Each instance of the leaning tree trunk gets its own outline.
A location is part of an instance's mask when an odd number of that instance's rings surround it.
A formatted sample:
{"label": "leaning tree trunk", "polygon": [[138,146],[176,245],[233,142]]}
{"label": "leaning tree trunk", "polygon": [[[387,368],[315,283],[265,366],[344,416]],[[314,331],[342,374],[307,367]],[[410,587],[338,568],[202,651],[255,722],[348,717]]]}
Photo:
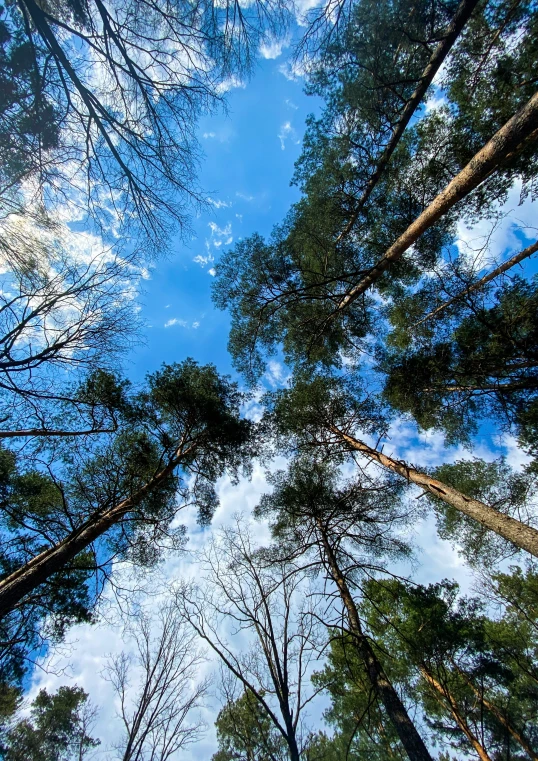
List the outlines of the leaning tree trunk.
{"label": "leaning tree trunk", "polygon": [[402,461],[395,460],[363,442],[345,433],[333,426],[331,430],[354,450],[360,452],[401,476],[425,490],[520,548],[538,557],[538,530],[515,519],[478,500],[470,498],[456,489],[426,474],[419,471]]}
{"label": "leaning tree trunk", "polygon": [[58,543],[39,554],[0,582],[0,619],[14,609],[25,596],[47,581],[50,577],[61,570],[82,551],[114,525],[120,523],[125,516],[138,506],[143,499],[165,481],[179,464],[185,455],[185,451],[179,450],[169,464],[158,473],[134,494],[104,512],[95,513]]}
{"label": "leaning tree trunk", "polygon": [[464,198],[500,166],[502,162],[518,154],[524,147],[538,138],[538,92],[527,102],[491,139],[473,158],[467,165],[431,203],[386,252],[382,258],[370,269],[369,273],[344,296],[334,311],[335,315],[344,310],[377,281],[393,262],[398,260],[418,239],[427,230],[454,206],[459,201]]}
{"label": "leaning tree trunk", "polygon": [[321,521],[317,520],[323,548],[332,577],[338,588],[342,600],[346,609],[349,626],[354,638],[355,645],[359,656],[365,667],[369,681],[382,703],[408,756],[411,761],[432,761],[431,756],[396,691],[385,673],[381,664],[372,648],[368,639],[363,632],[358,611],[346,581],[340,569],[334,552]]}
{"label": "leaning tree trunk", "polygon": [[480,279],[450,298],[428,313],[410,327],[414,329],[429,320],[437,316],[443,311],[457,301],[474,292],[481,289],[485,285],[517,264],[528,258],[538,251],[538,241],[527,247],[497,267],[485,276]]}
{"label": "leaning tree trunk", "polygon": [[501,724],[502,724],[509,733],[528,755],[532,761],[538,761],[538,754],[532,747],[530,742],[523,732],[514,725],[498,707],[484,696],[483,692],[478,689],[468,674],[455,663],[453,659],[450,659],[451,664],[461,676],[482,704],[497,720]]}
{"label": "leaning tree trunk", "polygon": [[443,38],[436,47],[423,71],[418,84],[415,90],[407,102],[403,111],[395,126],[391,136],[363,192],[358,200],[350,220],[337,239],[337,243],[347,236],[352,229],[361,211],[383,174],[408,124],[421,102],[439,69],[465,26],[479,0],[462,0]]}
{"label": "leaning tree trunk", "polygon": [[[492,761],[492,759],[472,731],[464,717],[457,707],[456,702],[448,690],[443,687],[423,665],[420,670],[423,677],[426,681],[433,689],[440,704],[445,706],[445,700],[457,725],[467,738],[469,742],[479,757],[481,761]],[[443,701],[437,696],[442,696]]]}

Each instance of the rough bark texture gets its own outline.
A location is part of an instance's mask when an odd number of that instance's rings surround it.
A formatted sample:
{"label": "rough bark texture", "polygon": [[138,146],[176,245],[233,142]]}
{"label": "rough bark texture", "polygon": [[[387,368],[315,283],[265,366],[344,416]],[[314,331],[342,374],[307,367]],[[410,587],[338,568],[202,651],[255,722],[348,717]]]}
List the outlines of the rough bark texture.
{"label": "rough bark texture", "polygon": [[465,197],[498,168],[501,162],[516,155],[523,147],[538,139],[538,92],[527,102],[491,139],[407,229],[387,251],[381,259],[373,266],[368,274],[343,297],[335,310],[335,314],[346,308],[379,279],[392,262],[397,260],[416,242],[418,238],[459,201]]}
{"label": "rough bark texture", "polygon": [[353,449],[360,452],[374,460],[384,467],[389,469],[405,478],[408,482],[412,482],[443,501],[519,547],[538,558],[538,530],[496,510],[484,503],[468,497],[452,487],[417,470],[404,462],[396,460],[341,431],[337,427],[331,430]]}
{"label": "rough bark texture", "polygon": [[407,103],[382,154],[380,159],[363,192],[358,200],[352,216],[342,233],[337,237],[337,243],[347,236],[354,226],[359,214],[381,177],[411,118],[420,104],[433,79],[468,20],[479,0],[462,0],[442,40],[435,49],[426,67],[423,72],[418,85]]}
{"label": "rough bark texture", "polygon": [[411,327],[415,328],[432,318],[436,316],[454,303],[465,296],[478,290],[498,276],[532,255],[538,250],[538,241],[515,255],[493,270],[487,275],[477,281],[470,286],[446,301],[427,314]]}
{"label": "rough bark texture", "polygon": [[184,452],[176,454],[169,464],[133,495],[103,513],[94,514],[78,528],[73,531],[60,542],[41,553],[0,582],[0,619],[11,611],[26,595],[34,590],[51,576],[59,571],[82,551],[114,525],[118,523],[142,501],[144,497],[153,491],[169,477],[181,461]]}
{"label": "rough bark texture", "polygon": [[432,761],[431,756],[417,731],[395,689],[386,675],[367,638],[363,633],[360,620],[356,606],[345,579],[339,568],[337,560],[323,527],[318,523],[323,546],[332,577],[338,587],[340,595],[346,609],[350,629],[354,636],[354,640],[359,656],[364,664],[371,684],[382,703],[397,733],[408,756],[411,761]]}

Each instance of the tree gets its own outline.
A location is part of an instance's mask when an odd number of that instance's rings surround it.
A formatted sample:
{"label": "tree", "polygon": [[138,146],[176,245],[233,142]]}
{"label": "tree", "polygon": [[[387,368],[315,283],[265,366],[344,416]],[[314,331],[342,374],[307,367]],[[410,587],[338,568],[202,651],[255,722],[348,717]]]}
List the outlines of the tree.
{"label": "tree", "polygon": [[[35,182],[45,200],[74,201],[81,195],[94,222],[103,230],[119,224],[123,231],[136,227],[145,234],[146,244],[155,249],[165,244],[172,220],[184,222],[185,202],[202,200],[191,180],[198,156],[193,132],[197,115],[220,101],[219,86],[232,74],[240,75],[250,67],[252,52],[266,29],[275,30],[284,17],[279,3],[257,4],[242,8],[234,1],[224,4],[205,2],[190,5],[153,2],[149,5],[137,2],[64,2],[45,7],[31,0],[3,7],[1,35],[2,52],[13,78],[6,89],[7,102],[0,124],[1,141],[7,143],[10,159],[0,180],[3,199],[13,208],[15,194],[22,180]],[[97,65],[101,76],[92,76]]]}
{"label": "tree", "polygon": [[[532,702],[536,684],[533,677],[534,667],[528,670],[529,654],[534,651],[535,615],[534,605],[525,604],[523,595],[514,594],[519,584],[533,595],[535,575],[532,571],[527,575],[518,570],[514,575],[515,583],[504,602],[496,598],[501,614],[497,617],[489,616],[483,601],[459,597],[457,585],[447,581],[426,587],[404,584],[394,579],[367,588],[364,611],[373,629],[391,654],[390,668],[422,704],[428,721],[444,742],[449,741],[456,748],[472,747],[482,760],[507,756],[536,758],[536,713]],[[494,575],[493,585],[510,587],[510,574]]]}
{"label": "tree", "polygon": [[286,744],[264,708],[250,692],[245,690],[235,699],[229,699],[220,711],[215,723],[219,748],[213,756],[211,761],[284,761],[289,757]]}
{"label": "tree", "polygon": [[[167,531],[178,510],[177,497],[194,502],[199,508],[200,520],[208,521],[217,502],[212,483],[226,471],[234,475],[241,466],[249,466],[251,423],[239,417],[239,407],[243,398],[235,384],[217,374],[213,366],[199,367],[192,359],[179,364],[166,366],[148,378],[147,388],[133,398],[125,426],[110,441],[98,442],[90,453],[84,448],[81,459],[71,445],[66,465],[66,478],[54,477],[55,502],[40,515],[13,514],[15,542],[13,546],[23,552],[23,559],[0,581],[0,611],[3,616],[15,609],[66,568],[70,567],[104,535],[113,557],[120,554],[142,564],[156,562],[165,541],[181,541],[183,530]],[[98,552],[90,568],[99,568],[104,564]]]}
{"label": "tree", "polygon": [[[119,719],[123,727],[123,736],[116,748],[117,758],[123,761],[142,761],[147,758],[165,761],[200,737],[203,727],[201,720],[193,715],[194,710],[200,706],[208,687],[207,680],[197,680],[198,670],[205,660],[196,646],[194,635],[180,618],[173,602],[167,602],[153,619],[145,611],[132,618],[126,628],[126,638],[136,646],[134,655],[125,653],[109,658],[104,677],[112,683],[120,705]],[[138,672],[135,695],[131,678]]]}
{"label": "tree", "polygon": [[[219,540],[212,543],[201,560],[201,567],[209,580],[203,588],[185,588],[178,598],[184,614],[197,634],[215,652],[247,697],[238,705],[234,704],[238,696],[234,696],[225,714],[233,719],[238,709],[242,715],[253,706],[258,706],[248,718],[248,726],[255,720],[262,757],[272,758],[271,753],[281,753],[281,745],[275,739],[275,729],[285,745],[291,761],[300,761],[307,740],[302,726],[303,712],[317,694],[307,690],[307,677],[312,661],[317,658],[316,618],[309,606],[305,577],[290,563],[269,564],[255,551],[252,539],[244,525],[221,530]],[[246,640],[235,645],[227,636],[225,621],[230,621],[233,633]]]}
{"label": "tree", "polygon": [[[450,441],[467,440],[481,419],[494,416],[506,430],[513,430],[523,447],[534,456],[536,451],[536,432],[538,428],[536,417],[535,336],[534,306],[536,285],[515,277],[512,282],[499,288],[491,305],[474,304],[472,311],[443,331],[444,335],[434,335],[428,343],[419,344],[403,354],[398,351],[386,354],[387,376],[384,393],[395,409],[412,415],[421,427],[442,429]],[[408,379],[403,391],[403,374]]]}
{"label": "tree", "polygon": [[374,700],[382,707],[408,757],[414,761],[431,759],[430,754],[401,699],[387,675],[375,646],[364,629],[352,590],[358,585],[357,580],[363,574],[384,568],[383,559],[407,552],[404,543],[391,535],[391,531],[397,524],[405,521],[405,516],[398,512],[397,491],[391,485],[369,484],[370,489],[357,480],[337,487],[337,474],[330,460],[317,462],[309,457],[292,463],[287,474],[280,471],[274,479],[275,488],[272,494],[263,496],[257,514],[273,517],[273,532],[280,546],[287,545],[296,557],[314,550],[314,559],[308,563],[323,569],[336,588],[342,604],[351,642]]}
{"label": "tree", "polygon": [[134,310],[133,289],[137,271],[133,263],[112,254],[99,254],[81,262],[61,248],[50,252],[47,261],[21,270],[10,270],[3,275],[0,302],[0,411],[2,426],[0,437],[43,436],[112,431],[117,428],[116,414],[122,405],[125,384],[119,380],[117,369],[118,358],[133,342],[139,323]]}
{"label": "tree", "polygon": [[[282,346],[287,361],[340,366],[343,357],[358,362],[372,335],[381,333],[379,302],[365,293],[373,284],[383,299],[397,304],[408,287],[414,289],[419,278],[440,263],[454,240],[456,222],[490,216],[516,180],[522,180],[524,195],[530,190],[536,174],[532,145],[536,129],[536,107],[531,60],[535,61],[534,38],[535,11],[528,4],[480,3],[449,54],[440,87],[448,105],[421,115],[403,134],[381,174],[376,174],[377,161],[397,128],[399,116],[421,75],[409,73],[428,49],[425,29],[435,37],[415,3],[404,14],[403,7],[365,3],[357,5],[357,19],[351,14],[334,50],[310,75],[310,90],[324,97],[328,105],[321,120],[310,120],[296,176],[304,195],[267,242],[255,235],[227,253],[218,265],[214,293],[216,306],[232,311],[230,350],[238,367],[252,382],[262,372],[266,356]],[[470,106],[465,94],[471,88],[484,99],[482,111]],[[522,42],[521,52],[511,52],[509,35],[517,32]],[[377,178],[370,197],[362,204],[361,198],[372,176]],[[481,29],[480,41],[473,46],[472,30]],[[498,96],[509,89],[505,101]]]}
{"label": "tree", "polygon": [[88,700],[88,695],[79,687],[67,687],[63,686],[53,695],[42,689],[31,704],[30,719],[20,719],[7,733],[2,758],[6,761],[69,761],[73,759],[80,761],[99,745],[99,741],[90,736],[96,711]]}
{"label": "tree", "polygon": [[381,450],[371,446],[355,436],[358,427],[366,433],[382,431],[382,421],[371,414],[373,399],[354,397],[358,389],[355,385],[347,386],[345,378],[319,377],[312,381],[299,376],[292,388],[266,395],[268,413],[276,432],[289,441],[288,446],[297,451],[311,451],[326,445],[337,451],[357,452],[391,472],[423,489],[424,493],[429,494],[521,549],[538,557],[538,529],[509,515],[510,508],[516,510],[519,505],[504,505],[502,511],[460,491],[453,486],[394,457],[388,456]]}

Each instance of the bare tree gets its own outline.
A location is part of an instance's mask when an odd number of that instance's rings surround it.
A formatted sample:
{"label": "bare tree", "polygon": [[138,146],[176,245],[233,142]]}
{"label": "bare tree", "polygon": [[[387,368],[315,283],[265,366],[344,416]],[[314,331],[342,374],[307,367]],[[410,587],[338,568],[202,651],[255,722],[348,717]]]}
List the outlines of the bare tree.
{"label": "bare tree", "polygon": [[125,632],[134,644],[134,654],[123,652],[118,656],[110,657],[103,676],[111,683],[120,703],[119,717],[124,727],[122,741],[116,746],[117,758],[123,761],[166,761],[188,745],[201,737],[205,725],[194,710],[201,706],[209,684],[208,680],[197,680],[198,670],[205,661],[202,652],[196,647],[195,634],[181,618],[175,605],[169,601],[154,618],[143,612],[130,620]]}
{"label": "bare tree", "polygon": [[[318,658],[318,621],[305,577],[294,564],[285,562],[268,564],[255,549],[253,539],[244,524],[239,519],[233,527],[223,529],[217,539],[212,541],[200,560],[207,581],[203,587],[184,587],[178,595],[178,604],[196,632],[218,656],[246,693],[254,699],[286,743],[291,761],[298,761],[305,747],[306,737],[302,722],[305,709],[319,692],[308,688],[311,664]],[[266,743],[269,749],[273,741],[267,736]],[[226,634],[226,621],[232,630]]]}
{"label": "bare tree", "polygon": [[31,178],[38,187],[35,194],[47,201],[82,202],[100,228],[108,229],[118,223],[126,229],[137,225],[152,248],[166,244],[171,221],[185,221],[185,204],[203,200],[192,180],[198,157],[195,135],[196,116],[220,102],[229,76],[239,76],[250,68],[252,55],[265,29],[275,30],[284,17],[284,5],[276,1],[241,4],[236,0],[174,3],[163,0],[128,0],[40,3],[33,0],[22,0],[7,8],[3,20],[6,31],[8,52],[21,44],[30,60],[26,74],[30,92],[16,92],[0,123],[0,133],[19,135],[28,116],[43,127],[30,130],[31,141],[7,140],[9,148],[22,154],[24,160],[10,163],[9,171],[0,173],[0,196],[13,211],[13,193],[23,180]]}

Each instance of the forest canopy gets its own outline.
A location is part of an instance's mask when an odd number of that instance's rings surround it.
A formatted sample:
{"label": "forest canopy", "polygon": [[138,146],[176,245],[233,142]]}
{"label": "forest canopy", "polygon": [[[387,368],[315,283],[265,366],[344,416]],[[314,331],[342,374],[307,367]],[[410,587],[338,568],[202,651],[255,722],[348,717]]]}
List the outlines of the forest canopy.
{"label": "forest canopy", "polygon": [[[175,761],[203,756],[217,761],[538,760],[538,281],[535,212],[538,193],[538,7],[534,0],[335,0],[292,7],[277,0],[59,0],[16,0],[0,7],[0,760],[71,761],[104,756],[128,761]],[[286,112],[306,116],[302,140],[289,117],[283,122],[271,153],[265,122],[278,99]],[[254,154],[267,157],[255,196],[241,186]],[[221,197],[203,183],[220,166],[229,192]]]}

